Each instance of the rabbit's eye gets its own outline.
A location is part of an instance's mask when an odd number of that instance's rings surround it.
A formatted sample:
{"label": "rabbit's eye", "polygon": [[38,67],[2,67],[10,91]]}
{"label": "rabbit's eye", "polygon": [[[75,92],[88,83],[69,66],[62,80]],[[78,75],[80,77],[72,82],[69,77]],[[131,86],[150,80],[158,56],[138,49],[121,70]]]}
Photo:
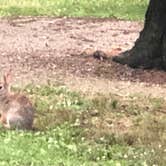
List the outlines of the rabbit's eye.
{"label": "rabbit's eye", "polygon": [[0,85],[0,90],[4,87]]}

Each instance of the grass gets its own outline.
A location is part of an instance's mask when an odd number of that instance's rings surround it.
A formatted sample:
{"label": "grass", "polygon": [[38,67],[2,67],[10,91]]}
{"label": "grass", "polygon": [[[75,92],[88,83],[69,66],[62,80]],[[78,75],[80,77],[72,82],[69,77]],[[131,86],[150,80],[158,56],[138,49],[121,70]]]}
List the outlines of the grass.
{"label": "grass", "polygon": [[[123,99],[118,96],[112,94],[108,95],[96,94],[96,96],[91,97],[70,90],[63,86],[57,86],[53,85],[45,86],[37,86],[29,85],[20,91],[22,91],[28,95],[34,103],[36,107],[36,116],[34,124],[36,131],[11,131],[1,128],[0,137],[1,144],[0,147],[0,165],[9,166],[34,166],[43,165],[52,166],[56,165],[69,166],[75,166],[79,165],[90,166],[106,165],[110,166],[142,166],[153,165],[164,166],[166,162],[166,115],[163,113],[166,107],[164,99],[156,98],[144,97],[136,95]],[[15,92],[21,89],[15,88]]]}
{"label": "grass", "polygon": [[[0,166],[54,166],[96,166],[100,165],[109,166],[165,166],[166,160],[166,114],[164,113],[166,108],[165,100],[161,98],[153,98],[136,95],[125,98],[110,94],[111,95],[96,94],[96,96],[90,97],[83,94],[71,91],[63,86],[48,85],[40,86],[29,85],[22,89],[14,88],[15,92],[21,90],[29,96],[34,103],[36,110],[36,117],[34,123],[35,131],[13,131],[7,130],[2,127],[0,129]],[[85,17],[116,18],[134,20],[143,20],[148,1],[146,0],[94,0],[90,1],[86,0],[20,0],[0,0],[0,16],[56,16],[79,17]]]}
{"label": "grass", "polygon": [[92,1],[86,0],[40,0],[0,0],[0,16],[57,16],[78,17],[90,17],[111,18],[127,19],[132,20],[143,20],[147,6],[148,2],[148,0],[98,0],[90,0]]}

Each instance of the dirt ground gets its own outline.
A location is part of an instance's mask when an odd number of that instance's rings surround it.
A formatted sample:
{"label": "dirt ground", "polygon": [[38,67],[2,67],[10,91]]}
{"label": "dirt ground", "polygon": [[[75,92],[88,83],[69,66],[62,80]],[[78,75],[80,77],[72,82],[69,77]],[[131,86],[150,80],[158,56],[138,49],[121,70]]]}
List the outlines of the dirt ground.
{"label": "dirt ground", "polygon": [[155,97],[162,97],[166,98],[166,73],[163,71],[151,70],[151,71],[139,69],[132,69],[115,63],[110,60],[111,59],[102,61],[94,58],[93,56],[83,54],[83,52],[89,52],[97,50],[101,50],[107,52],[111,56],[115,55],[123,51],[131,48],[138,37],[140,32],[143,27],[143,22],[138,22],[124,21],[109,19],[93,19],[51,18],[22,17],[20,18],[0,19],[0,53],[1,59],[0,68],[1,74],[10,67],[12,67],[14,75],[14,85],[17,84],[23,86],[29,83],[43,84],[50,82],[64,84],[72,89],[90,93],[94,93],[98,92],[105,93],[113,93],[124,96],[137,93],[145,95],[151,95]]}

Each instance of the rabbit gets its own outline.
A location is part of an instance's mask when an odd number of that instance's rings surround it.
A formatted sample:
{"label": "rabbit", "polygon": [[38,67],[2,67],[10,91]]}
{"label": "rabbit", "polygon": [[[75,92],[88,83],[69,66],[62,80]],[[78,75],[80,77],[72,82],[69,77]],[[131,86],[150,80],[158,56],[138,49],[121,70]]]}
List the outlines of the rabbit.
{"label": "rabbit", "polygon": [[10,87],[11,76],[11,72],[9,71],[8,73],[3,76],[3,80],[0,84],[0,116],[1,114],[0,120],[0,124],[4,127],[10,129],[18,129],[27,130],[32,129],[34,117],[34,112],[35,110],[32,104],[29,99],[25,96],[20,94],[16,94],[11,92]]}

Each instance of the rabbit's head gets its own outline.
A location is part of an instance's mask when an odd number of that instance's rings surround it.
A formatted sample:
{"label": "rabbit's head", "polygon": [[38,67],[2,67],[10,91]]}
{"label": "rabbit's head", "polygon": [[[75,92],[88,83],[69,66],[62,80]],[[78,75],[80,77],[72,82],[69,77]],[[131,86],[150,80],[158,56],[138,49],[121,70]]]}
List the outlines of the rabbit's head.
{"label": "rabbit's head", "polygon": [[9,70],[5,75],[4,73],[3,79],[0,83],[0,97],[4,97],[10,93],[10,89],[11,75],[11,70]]}

